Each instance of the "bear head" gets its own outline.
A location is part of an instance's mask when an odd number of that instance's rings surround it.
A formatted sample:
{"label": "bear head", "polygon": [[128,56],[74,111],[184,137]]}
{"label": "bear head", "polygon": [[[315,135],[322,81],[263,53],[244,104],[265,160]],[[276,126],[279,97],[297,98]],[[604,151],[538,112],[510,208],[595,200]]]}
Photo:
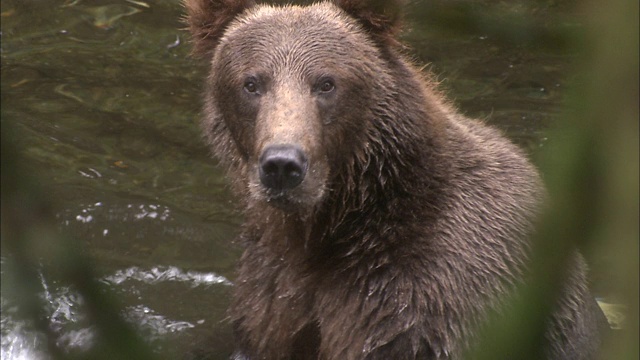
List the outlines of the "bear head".
{"label": "bear head", "polygon": [[[428,118],[424,104],[424,85],[397,54],[395,35],[399,28],[400,1],[369,2],[350,0],[317,3],[309,6],[281,6],[259,5],[247,0],[186,0],[187,20],[194,42],[194,53],[210,61],[210,74],[206,82],[203,130],[215,156],[230,169],[238,191],[250,202],[263,203],[290,212],[302,212],[313,210],[338,188],[379,185],[399,176],[397,166],[412,161],[398,157],[416,155],[410,148],[400,155],[395,145],[397,138],[421,136],[422,127],[414,120]],[[364,179],[364,173],[376,171],[370,180]]]}

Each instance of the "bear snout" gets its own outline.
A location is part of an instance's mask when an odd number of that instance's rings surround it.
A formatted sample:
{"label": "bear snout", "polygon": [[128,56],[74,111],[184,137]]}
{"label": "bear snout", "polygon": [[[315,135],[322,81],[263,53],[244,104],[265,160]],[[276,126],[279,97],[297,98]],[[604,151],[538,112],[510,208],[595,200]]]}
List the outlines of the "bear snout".
{"label": "bear snout", "polygon": [[280,192],[286,190],[292,189],[299,185],[304,180],[307,170],[308,163],[306,154],[298,147],[294,145],[286,144],[284,145],[274,145],[266,147],[259,159],[259,176],[261,182],[266,188]]}

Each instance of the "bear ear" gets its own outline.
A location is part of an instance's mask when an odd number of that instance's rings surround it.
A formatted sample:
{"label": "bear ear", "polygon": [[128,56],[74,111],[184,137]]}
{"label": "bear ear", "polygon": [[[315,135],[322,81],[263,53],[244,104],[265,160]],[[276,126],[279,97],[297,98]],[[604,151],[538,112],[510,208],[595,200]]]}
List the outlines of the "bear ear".
{"label": "bear ear", "polygon": [[407,1],[401,0],[334,0],[334,3],[344,10],[348,14],[358,20],[365,29],[377,40],[390,45],[398,45],[397,36],[401,28],[402,22],[403,8]]}
{"label": "bear ear", "polygon": [[192,53],[196,56],[204,56],[212,52],[215,48],[229,23],[238,15],[246,9],[255,5],[255,0],[184,0],[183,4],[186,9],[187,14],[185,20],[192,35],[192,40],[194,44]]}

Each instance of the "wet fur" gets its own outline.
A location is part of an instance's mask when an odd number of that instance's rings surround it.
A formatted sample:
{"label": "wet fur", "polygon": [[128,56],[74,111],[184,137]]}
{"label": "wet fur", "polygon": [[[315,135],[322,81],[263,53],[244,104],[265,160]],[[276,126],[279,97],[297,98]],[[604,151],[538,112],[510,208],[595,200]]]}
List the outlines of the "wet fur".
{"label": "wet fur", "polygon": [[[434,82],[423,75],[397,51],[395,37],[400,25],[399,2],[378,2],[373,7],[362,1],[339,1],[306,7],[253,6],[250,1],[187,0],[188,21],[193,35],[195,52],[211,60],[211,73],[206,86],[203,131],[214,153],[228,170],[235,189],[243,201],[246,221],[241,239],[246,249],[240,261],[231,314],[241,355],[251,359],[458,359],[463,350],[473,342],[475,329],[489,311],[499,307],[526,272],[529,233],[544,193],[537,173],[525,156],[496,130],[458,114],[433,87]],[[549,331],[549,359],[588,359],[597,347],[596,313],[586,285],[584,261],[577,255],[571,279]],[[277,199],[261,185],[256,172],[261,151],[271,143],[293,143],[303,149],[309,158],[310,171],[301,185]],[[320,97],[313,86],[328,72],[336,82],[335,97]],[[255,76],[262,93],[255,99],[240,91],[248,74]]]}

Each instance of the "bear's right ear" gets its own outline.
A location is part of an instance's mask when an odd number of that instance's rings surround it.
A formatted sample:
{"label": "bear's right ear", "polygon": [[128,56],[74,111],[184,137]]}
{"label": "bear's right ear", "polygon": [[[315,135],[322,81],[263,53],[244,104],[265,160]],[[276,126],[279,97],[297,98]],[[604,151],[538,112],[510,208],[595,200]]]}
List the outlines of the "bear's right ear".
{"label": "bear's right ear", "polygon": [[229,23],[238,15],[246,9],[255,5],[255,0],[184,0],[183,3],[186,9],[187,13],[185,20],[192,35],[192,40],[194,45],[192,53],[196,56],[205,56],[213,51]]}

